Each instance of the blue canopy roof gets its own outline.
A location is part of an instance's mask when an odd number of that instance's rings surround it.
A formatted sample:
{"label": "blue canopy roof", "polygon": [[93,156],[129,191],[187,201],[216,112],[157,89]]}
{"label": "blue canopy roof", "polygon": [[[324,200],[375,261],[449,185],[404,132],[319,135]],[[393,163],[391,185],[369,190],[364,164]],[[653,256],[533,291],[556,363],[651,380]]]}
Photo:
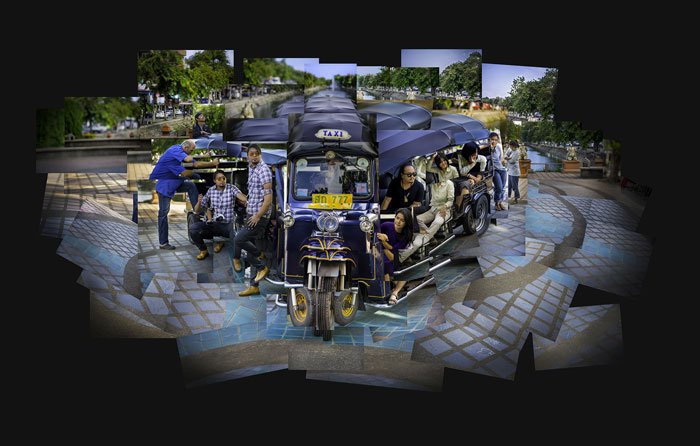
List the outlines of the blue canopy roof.
{"label": "blue canopy roof", "polygon": [[411,103],[393,102],[382,102],[360,109],[361,114],[377,113],[377,130],[408,130],[427,129],[430,125],[432,115],[430,111],[420,106]]}
{"label": "blue canopy roof", "polygon": [[286,117],[279,117],[277,118],[253,119],[247,119],[236,123],[232,130],[231,140],[244,141],[287,141],[288,137],[288,121]]}
{"label": "blue canopy roof", "polygon": [[415,157],[429,154],[454,144],[452,136],[447,132],[439,130],[378,130],[379,165],[380,173],[392,172],[402,164]]}
{"label": "blue canopy roof", "polygon": [[[262,160],[269,165],[274,165],[286,162],[287,156],[287,149],[273,149],[262,147]],[[247,153],[242,150],[242,145],[238,143],[234,143],[228,142],[226,147],[227,151],[226,156],[242,158],[247,159]]]}
{"label": "blue canopy roof", "polygon": [[274,114],[277,117],[286,117],[292,113],[304,113],[304,105],[305,105],[303,96],[295,96],[290,100],[282,103],[275,109]]}
{"label": "blue canopy roof", "polygon": [[357,111],[355,105],[351,100],[346,98],[331,97],[325,96],[327,97],[313,97],[308,100],[304,108],[304,113],[353,113]]}
{"label": "blue canopy roof", "polygon": [[226,149],[226,143],[222,138],[221,134],[215,134],[211,136],[213,137],[195,139],[195,149]]}
{"label": "blue canopy roof", "polygon": [[315,134],[322,129],[330,129],[343,130],[349,133],[351,137],[348,141],[367,141],[371,140],[369,127],[365,123],[356,113],[309,113],[298,116],[290,135],[290,141],[319,141]]}
{"label": "blue canopy roof", "polygon": [[460,132],[467,132],[472,135],[473,140],[487,139],[489,132],[482,122],[468,116],[459,114],[446,114],[433,117],[430,127],[431,130],[443,130],[455,133]]}

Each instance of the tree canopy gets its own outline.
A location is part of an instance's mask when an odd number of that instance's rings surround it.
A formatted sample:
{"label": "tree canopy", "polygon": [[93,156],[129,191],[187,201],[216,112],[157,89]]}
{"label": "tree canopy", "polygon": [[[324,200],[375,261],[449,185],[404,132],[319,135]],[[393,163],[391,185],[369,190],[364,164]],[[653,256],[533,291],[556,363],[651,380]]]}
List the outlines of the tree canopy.
{"label": "tree canopy", "polygon": [[65,121],[66,132],[71,133],[77,136],[82,134],[82,125],[88,121],[91,126],[98,123],[106,125],[113,128],[126,118],[139,116],[140,110],[140,105],[129,98],[123,97],[69,97],[65,99]]}
{"label": "tree canopy", "polygon": [[179,95],[186,99],[197,99],[201,97],[207,97],[214,91],[223,89],[233,81],[233,68],[229,64],[224,50],[203,50],[186,59],[182,58],[181,54],[174,50],[154,50],[141,55],[138,61],[137,68],[138,80],[160,95],[173,97]]}
{"label": "tree canopy", "polygon": [[534,122],[525,122],[522,127],[521,136],[524,141],[532,143],[542,143],[546,142],[558,144],[572,144],[576,143],[582,147],[586,147],[591,143],[598,145],[603,141],[603,133],[599,130],[590,130],[582,128],[580,122],[543,120]]}
{"label": "tree canopy", "polygon": [[508,99],[508,108],[520,114],[528,116],[532,116],[538,113],[544,118],[549,118],[553,116],[555,107],[554,95],[558,74],[558,69],[548,69],[542,78],[526,82],[523,76],[514,79]]}
{"label": "tree canopy", "polygon": [[472,52],[466,60],[454,63],[446,67],[440,75],[440,87],[443,92],[452,95],[457,95],[464,90],[470,98],[480,97],[482,88],[482,78],[481,74],[482,66],[482,58],[480,52]]}
{"label": "tree canopy", "polygon": [[432,93],[434,89],[438,87],[439,83],[439,73],[437,68],[431,67],[422,68],[404,67],[380,67],[380,73],[358,76],[358,87],[371,88],[395,88],[403,90],[410,88],[417,87],[421,94],[428,92]]}
{"label": "tree canopy", "polygon": [[325,86],[329,81],[296,69],[286,63],[285,58],[278,62],[273,58],[254,58],[243,60],[243,67],[245,82],[251,85],[260,86],[264,84],[266,80],[272,77],[278,77],[282,83],[292,83],[302,85],[306,87]]}

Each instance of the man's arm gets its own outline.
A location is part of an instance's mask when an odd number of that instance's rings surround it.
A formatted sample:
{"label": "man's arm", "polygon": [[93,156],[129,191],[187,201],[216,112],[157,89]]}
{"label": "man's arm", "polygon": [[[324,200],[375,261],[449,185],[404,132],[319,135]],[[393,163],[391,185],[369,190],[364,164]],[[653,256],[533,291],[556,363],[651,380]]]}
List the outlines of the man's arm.
{"label": "man's arm", "polygon": [[387,209],[392,199],[392,197],[387,195],[382,202],[381,206],[381,210],[383,211]]}
{"label": "man's arm", "polygon": [[414,200],[410,207],[418,207],[422,205],[422,201],[424,200],[425,196],[425,190],[422,185],[423,184],[417,183],[413,183],[418,185],[419,190]]}
{"label": "man's arm", "polygon": [[272,183],[268,182],[263,184],[263,195],[264,193],[263,203],[259,211],[254,215],[253,215],[248,223],[249,227],[255,227],[264,214],[266,213],[271,204],[272,200]]}
{"label": "man's arm", "polygon": [[[194,208],[194,213],[199,214],[201,211],[201,206],[204,198],[202,194],[199,194],[197,202]],[[209,191],[207,191],[206,195],[207,199],[209,195]]]}
{"label": "man's arm", "polygon": [[260,209],[257,214],[259,219],[266,213],[270,206],[272,201],[272,183],[265,183],[263,186],[263,192],[264,196],[263,203]]}
{"label": "man's arm", "polygon": [[[191,177],[195,174],[192,169],[196,168],[201,168],[218,167],[219,163],[219,159],[218,158],[213,161],[207,162],[194,161],[191,169],[186,169],[182,171],[179,175],[187,178]],[[190,155],[183,160],[185,162],[189,162],[193,160],[193,159]]]}

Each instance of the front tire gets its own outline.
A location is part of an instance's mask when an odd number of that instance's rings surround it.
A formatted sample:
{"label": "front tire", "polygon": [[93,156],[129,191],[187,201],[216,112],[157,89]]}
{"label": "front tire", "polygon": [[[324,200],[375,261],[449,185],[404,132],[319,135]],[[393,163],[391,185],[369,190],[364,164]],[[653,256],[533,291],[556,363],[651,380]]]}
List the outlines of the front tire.
{"label": "front tire", "polygon": [[296,303],[297,301],[297,308],[292,308],[291,302],[291,298],[288,299],[288,312],[293,326],[308,326],[312,325],[313,319],[312,293],[305,287],[295,289]]}
{"label": "front tire", "polygon": [[353,321],[359,306],[359,296],[356,297],[353,306],[353,294],[349,291],[344,291],[338,296],[333,298],[333,309],[335,322],[342,326],[346,325]]}
{"label": "front tire", "polygon": [[325,277],[321,276],[317,290],[317,307],[318,329],[324,341],[330,341],[332,337],[333,322],[332,315],[332,306],[331,308],[333,294],[336,288],[337,278],[335,277]]}

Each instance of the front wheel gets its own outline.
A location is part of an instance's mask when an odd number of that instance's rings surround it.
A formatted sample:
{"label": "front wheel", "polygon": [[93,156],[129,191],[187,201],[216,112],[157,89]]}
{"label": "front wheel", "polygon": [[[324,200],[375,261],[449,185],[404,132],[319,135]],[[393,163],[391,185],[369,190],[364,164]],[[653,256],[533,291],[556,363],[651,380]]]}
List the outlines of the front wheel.
{"label": "front wheel", "polygon": [[335,322],[342,326],[346,325],[353,321],[359,306],[359,295],[354,300],[354,305],[353,302],[353,294],[349,291],[344,291],[338,296],[333,298],[333,309]]}
{"label": "front wheel", "polygon": [[475,234],[479,236],[485,232],[489,225],[488,211],[489,209],[489,201],[488,196],[484,194],[477,199],[472,208],[466,210],[463,222],[463,228],[466,234]]}
{"label": "front wheel", "polygon": [[331,305],[334,292],[336,288],[337,277],[328,277],[322,276],[319,281],[317,292],[317,328],[324,341],[330,341],[332,337],[333,322]]}
{"label": "front wheel", "polygon": [[305,287],[295,289],[295,296],[297,305],[295,309],[292,306],[292,299],[288,298],[288,312],[293,326],[308,326],[312,324],[313,320],[313,314],[312,295],[306,287]]}

